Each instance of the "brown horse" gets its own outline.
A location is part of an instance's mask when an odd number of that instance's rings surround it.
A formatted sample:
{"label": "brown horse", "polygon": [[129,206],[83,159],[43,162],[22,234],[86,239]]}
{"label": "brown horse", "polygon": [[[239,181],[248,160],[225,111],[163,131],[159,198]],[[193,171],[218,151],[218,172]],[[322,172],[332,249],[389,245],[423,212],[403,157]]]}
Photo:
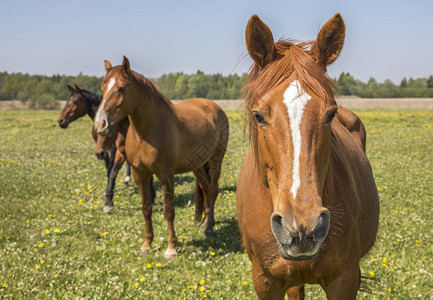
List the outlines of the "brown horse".
{"label": "brown horse", "polygon": [[[130,123],[126,120],[119,125],[120,129],[116,128],[110,136],[106,138],[98,136],[93,126],[92,128],[92,136],[96,143],[95,155],[100,159],[104,159],[108,178],[106,190],[106,200],[104,208],[104,212],[108,212],[112,210],[114,205],[112,200],[116,177],[125,160],[122,151],[124,152],[124,143],[127,129]],[[93,121],[96,112],[100,104],[102,97],[89,91],[81,89],[75,84],[75,89],[68,84],[70,94],[62,111],[58,117],[58,123],[61,128],[67,128],[70,123],[87,114]],[[125,183],[128,183],[130,179],[130,165],[127,163],[127,175],[125,178]],[[155,193],[152,185],[152,195],[156,194]]]}
{"label": "brown horse", "polygon": [[105,61],[105,67],[107,71],[102,83],[103,99],[95,118],[95,127],[98,133],[105,135],[109,134],[113,126],[121,121],[125,116],[129,116],[130,126],[127,134],[125,151],[128,162],[132,165],[133,176],[141,194],[142,202],[142,210],[145,220],[145,237],[140,253],[144,254],[149,253],[154,236],[152,221],[152,206],[150,195],[149,179],[154,173],[160,180],[162,185],[164,205],[164,215],[168,223],[168,248],[165,254],[165,258],[175,258],[177,254],[175,248],[177,240],[174,229],[174,174],[192,171],[197,179],[196,206],[196,218],[201,218],[201,205],[204,205],[205,217],[202,225],[206,226],[205,235],[213,235],[214,219],[214,206],[218,191],[218,181],[221,170],[221,165],[228,142],[228,119],[222,109],[212,101],[205,99],[190,99],[174,104],[158,91],[150,80],[130,69],[129,60],[124,56],[123,65],[112,67],[110,62]]}
{"label": "brown horse", "polygon": [[326,74],[326,67],[338,57],[343,45],[345,36],[345,24],[340,14],[336,14],[320,31],[316,41],[296,44],[288,41],[274,42],[272,32],[256,15],[252,16],[246,28],[246,40],[248,51],[254,62],[245,87],[246,95],[244,111],[252,145],[241,168],[237,192],[237,216],[245,247],[252,264],[252,274],[255,290],[260,299],[283,299],[286,292],[290,299],[304,298],[304,284],[320,284],[329,299],[355,299],[360,283],[360,260],[374,244],[378,228],[379,200],[370,164],[365,154],[365,131],[361,121],[352,113],[342,107],[337,107],[331,88],[333,84]]}
{"label": "brown horse", "polygon": [[[123,120],[113,127],[112,131],[107,136],[97,135],[96,145],[94,152],[97,157],[101,157],[106,153],[111,153],[111,157],[114,158],[110,167],[111,170],[108,178],[105,195],[106,199],[104,206],[104,212],[111,212],[114,208],[114,204],[113,200],[115,181],[119,171],[125,162],[126,161],[125,152],[125,141],[127,132],[129,128],[129,118],[124,118]],[[156,194],[153,185],[153,175],[150,179],[152,204],[154,200]],[[130,180],[130,164],[127,162],[127,174],[125,178],[125,184],[128,185]]]}

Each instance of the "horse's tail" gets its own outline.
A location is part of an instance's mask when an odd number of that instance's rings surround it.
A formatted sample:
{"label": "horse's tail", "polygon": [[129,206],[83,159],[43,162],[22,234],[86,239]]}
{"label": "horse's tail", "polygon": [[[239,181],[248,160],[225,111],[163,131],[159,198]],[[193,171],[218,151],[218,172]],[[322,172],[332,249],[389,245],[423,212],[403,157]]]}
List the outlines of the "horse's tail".
{"label": "horse's tail", "polygon": [[204,209],[204,199],[203,192],[197,180],[196,181],[195,200],[195,218],[196,222],[200,222],[202,220],[202,216]]}

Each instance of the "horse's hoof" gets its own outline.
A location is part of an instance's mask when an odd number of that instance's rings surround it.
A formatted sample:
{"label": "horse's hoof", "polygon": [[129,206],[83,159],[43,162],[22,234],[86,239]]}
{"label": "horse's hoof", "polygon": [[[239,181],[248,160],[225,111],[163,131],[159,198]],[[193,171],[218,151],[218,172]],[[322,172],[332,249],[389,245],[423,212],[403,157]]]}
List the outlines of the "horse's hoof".
{"label": "horse's hoof", "polygon": [[205,239],[206,238],[214,238],[218,235],[215,232],[215,231],[208,229],[207,228],[204,232]]}
{"label": "horse's hoof", "polygon": [[173,260],[175,259],[177,255],[177,251],[174,249],[167,249],[164,254],[164,257],[169,260]]}
{"label": "horse's hoof", "polygon": [[150,252],[151,249],[140,249],[139,254],[137,255],[142,256],[147,256]]}
{"label": "horse's hoof", "polygon": [[105,205],[103,211],[105,213],[110,213],[114,208],[114,206]]}
{"label": "horse's hoof", "polygon": [[130,176],[126,176],[124,179],[124,185],[128,186],[130,182],[131,178]]}

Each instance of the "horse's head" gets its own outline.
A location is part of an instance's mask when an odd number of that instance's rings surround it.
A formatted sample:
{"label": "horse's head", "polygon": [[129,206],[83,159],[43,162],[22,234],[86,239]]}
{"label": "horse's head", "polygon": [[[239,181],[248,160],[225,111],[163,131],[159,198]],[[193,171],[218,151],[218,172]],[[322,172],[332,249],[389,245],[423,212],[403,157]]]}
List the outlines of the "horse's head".
{"label": "horse's head", "polygon": [[67,128],[70,123],[79,118],[84,116],[88,111],[88,104],[85,96],[83,91],[75,84],[75,89],[69,85],[67,87],[69,88],[70,94],[62,111],[58,117],[57,121],[61,128]]}
{"label": "horse's head", "polygon": [[316,41],[296,44],[286,41],[274,42],[272,32],[256,15],[252,16],[246,28],[246,40],[248,51],[254,62],[246,85],[245,116],[262,181],[269,188],[272,198],[274,211],[270,220],[273,233],[277,241],[280,254],[286,259],[295,260],[312,259],[318,252],[320,246],[328,234],[330,223],[330,211],[322,205],[328,194],[328,173],[330,169],[331,123],[337,111],[337,106],[331,90],[332,84],[326,73],[326,67],[337,58],[343,46],[345,35],[345,26],[341,14],[337,14],[326,23],[320,31]]}
{"label": "horse's head", "polygon": [[103,159],[104,157],[104,153],[107,152],[111,151],[115,145],[116,137],[117,139],[118,130],[118,126],[113,126],[113,127],[109,134],[103,136],[99,134],[98,133],[94,152],[95,154],[98,159]]}
{"label": "horse's head", "polygon": [[112,129],[113,125],[119,123],[124,118],[130,114],[135,110],[137,103],[134,99],[135,92],[134,87],[131,83],[133,76],[128,59],[124,57],[122,65],[113,67],[109,61],[105,61],[105,67],[107,72],[103,80],[101,87],[103,94],[102,100],[95,117],[94,125],[97,132],[102,135],[108,135]]}

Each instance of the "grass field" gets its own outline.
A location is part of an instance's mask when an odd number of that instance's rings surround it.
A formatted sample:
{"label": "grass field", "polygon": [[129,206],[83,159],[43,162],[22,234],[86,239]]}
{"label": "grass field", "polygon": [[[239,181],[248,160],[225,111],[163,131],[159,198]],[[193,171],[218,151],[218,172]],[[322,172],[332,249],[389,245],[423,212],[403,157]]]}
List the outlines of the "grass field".
{"label": "grass field", "polygon": [[[191,173],[176,177],[175,199],[177,207],[175,225],[178,238],[179,257],[174,261],[165,261],[163,254],[167,246],[167,227],[162,212],[161,193],[159,187],[153,216],[155,233],[154,249],[148,257],[136,256],[143,240],[144,219],[139,209],[141,201],[135,184],[124,186],[119,180],[115,193],[115,209],[112,214],[103,214],[105,179],[103,164],[94,157],[90,118],[79,120],[63,131],[56,124],[57,111],[0,111],[0,298],[28,299],[131,298],[147,297],[151,299],[240,299],[255,298],[250,272],[250,263],[241,245],[235,217],[235,201],[238,172],[248,146],[242,135],[240,112],[229,111],[231,130],[229,146],[224,162],[219,197],[216,204],[217,238],[209,240],[203,237],[203,231],[194,222],[194,210],[193,195],[195,184]],[[433,298],[433,111],[405,111],[401,112],[361,111],[359,114],[366,126],[368,134],[367,148],[381,199],[380,227],[375,247],[364,259],[361,267],[363,275],[374,279],[364,281],[373,294],[359,292],[359,299],[384,299]],[[306,286],[307,299],[325,298],[324,294],[318,286]]]}

